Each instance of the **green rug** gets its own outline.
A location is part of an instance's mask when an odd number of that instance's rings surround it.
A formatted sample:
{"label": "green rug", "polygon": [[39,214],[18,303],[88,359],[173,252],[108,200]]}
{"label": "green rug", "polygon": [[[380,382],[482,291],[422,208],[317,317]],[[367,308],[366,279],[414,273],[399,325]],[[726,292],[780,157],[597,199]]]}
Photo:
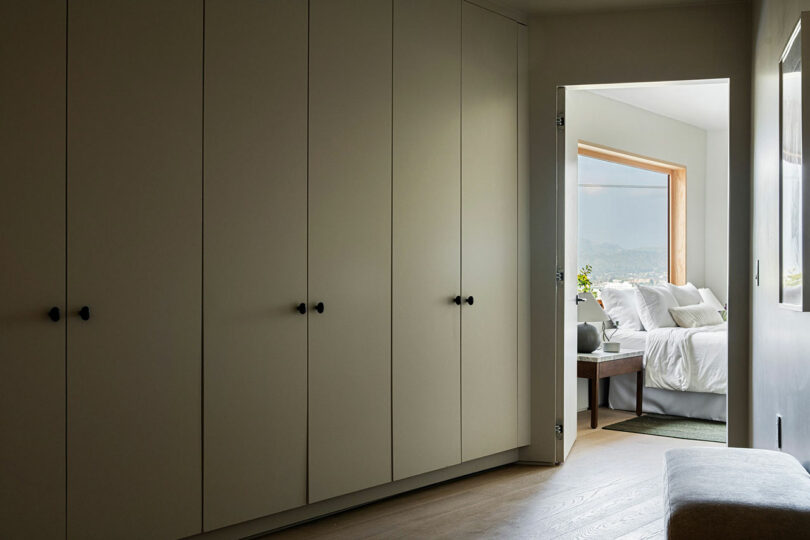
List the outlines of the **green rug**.
{"label": "green rug", "polygon": [[720,422],[654,414],[643,414],[645,415],[602,427],[603,429],[676,438],[724,443],[726,442],[726,423]]}

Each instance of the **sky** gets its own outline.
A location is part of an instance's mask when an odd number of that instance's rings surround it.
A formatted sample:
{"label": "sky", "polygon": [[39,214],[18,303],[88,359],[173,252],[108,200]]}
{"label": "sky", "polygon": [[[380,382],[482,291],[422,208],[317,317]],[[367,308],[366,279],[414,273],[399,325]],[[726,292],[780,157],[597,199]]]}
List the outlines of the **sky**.
{"label": "sky", "polygon": [[[586,157],[580,155],[578,160],[579,198],[579,237],[596,242],[616,244],[627,249],[666,247],[668,230],[668,175]],[[621,187],[617,186],[639,186],[635,187]]]}

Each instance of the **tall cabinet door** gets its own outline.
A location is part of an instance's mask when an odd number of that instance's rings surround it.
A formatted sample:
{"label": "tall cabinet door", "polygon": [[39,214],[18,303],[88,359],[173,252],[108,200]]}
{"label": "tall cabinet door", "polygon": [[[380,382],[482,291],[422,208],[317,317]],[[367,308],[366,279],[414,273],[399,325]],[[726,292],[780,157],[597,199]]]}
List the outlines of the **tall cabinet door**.
{"label": "tall cabinet door", "polygon": [[[310,333],[309,338],[309,501],[313,502],[391,481],[391,148],[392,6],[390,1],[368,0],[311,0],[310,5],[309,256]],[[313,308],[323,303],[322,314]]]}
{"label": "tall cabinet door", "polygon": [[[65,328],[64,323],[65,265],[65,2],[56,0],[18,1],[0,3],[0,174],[0,346],[0,508],[0,538],[57,538],[65,536]],[[61,313],[55,322],[47,314],[54,307]]]}
{"label": "tall cabinet door", "polygon": [[460,198],[461,180],[460,175],[461,3],[457,0],[394,0],[393,193],[393,277],[392,314],[393,464],[395,480],[460,463],[461,457],[460,364],[460,308],[453,300],[460,292]]}
{"label": "tall cabinet door", "polygon": [[207,0],[205,30],[204,319],[204,522],[206,531],[306,504],[307,418],[307,315],[296,310],[299,303],[306,303],[307,215],[307,0]]}
{"label": "tall cabinet door", "polygon": [[511,20],[463,1],[462,20],[462,294],[465,301],[462,311],[462,453],[464,461],[516,447],[517,443],[517,127],[517,25]]}
{"label": "tall cabinet door", "polygon": [[67,382],[68,538],[177,538],[201,532],[201,417],[202,65],[203,3],[193,0],[71,0],[69,10],[68,146],[68,307]]}

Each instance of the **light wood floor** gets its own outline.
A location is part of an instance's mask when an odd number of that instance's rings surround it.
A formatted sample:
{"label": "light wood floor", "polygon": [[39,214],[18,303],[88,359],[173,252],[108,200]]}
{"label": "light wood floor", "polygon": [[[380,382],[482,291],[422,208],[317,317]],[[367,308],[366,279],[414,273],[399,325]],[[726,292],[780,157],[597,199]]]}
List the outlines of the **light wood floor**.
{"label": "light wood floor", "polygon": [[[716,443],[691,441],[589,428],[589,415],[585,412],[579,414],[578,438],[567,461],[559,467],[511,465],[441,485],[406,494],[279,532],[268,538],[327,538],[331,539],[394,538],[657,538],[663,538],[662,481],[663,452],[669,448],[696,446],[723,446]],[[600,409],[600,427],[632,417],[632,413]]]}

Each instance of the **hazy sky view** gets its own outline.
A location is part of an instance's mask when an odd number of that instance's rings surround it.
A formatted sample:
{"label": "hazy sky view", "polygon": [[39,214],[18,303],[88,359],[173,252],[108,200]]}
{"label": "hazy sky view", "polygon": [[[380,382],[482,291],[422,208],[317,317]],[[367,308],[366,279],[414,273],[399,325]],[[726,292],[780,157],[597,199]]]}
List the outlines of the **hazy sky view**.
{"label": "hazy sky view", "polygon": [[668,175],[581,156],[578,161],[579,205],[578,219],[579,223],[578,269],[591,264],[593,271],[590,278],[598,291],[607,286],[642,284],[659,284],[667,281],[668,231]]}
{"label": "hazy sky view", "polygon": [[[666,174],[653,172],[587,157],[579,156],[578,164],[579,194],[579,237],[593,242],[615,244],[627,249],[667,247],[668,209],[668,178]],[[622,187],[618,186],[640,186],[636,187]]]}

